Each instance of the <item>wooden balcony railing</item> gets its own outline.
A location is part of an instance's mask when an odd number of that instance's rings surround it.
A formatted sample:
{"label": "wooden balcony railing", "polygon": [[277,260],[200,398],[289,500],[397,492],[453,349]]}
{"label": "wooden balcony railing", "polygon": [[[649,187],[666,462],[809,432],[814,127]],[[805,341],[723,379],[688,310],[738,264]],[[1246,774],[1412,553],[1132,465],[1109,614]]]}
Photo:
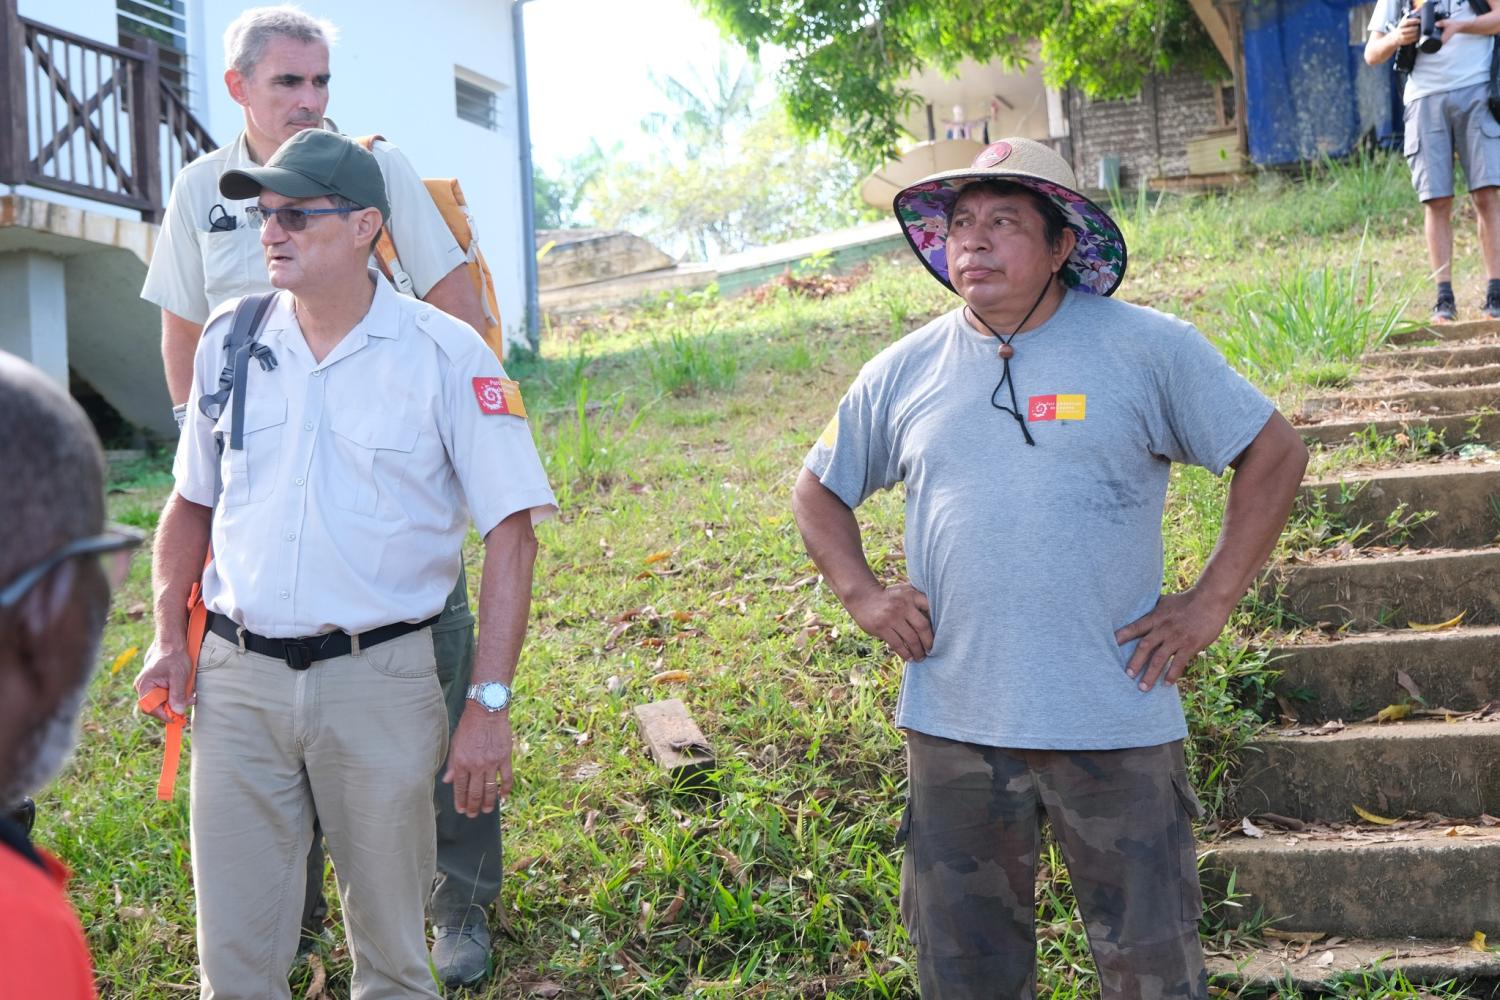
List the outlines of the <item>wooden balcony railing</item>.
{"label": "wooden balcony railing", "polygon": [[148,40],[137,40],[128,48],[99,42],[18,16],[17,0],[0,0],[0,183],[29,185],[137,210],[147,222],[160,222],[165,206],[165,192],[181,166],[216,146],[175,90],[162,82],[157,44]]}

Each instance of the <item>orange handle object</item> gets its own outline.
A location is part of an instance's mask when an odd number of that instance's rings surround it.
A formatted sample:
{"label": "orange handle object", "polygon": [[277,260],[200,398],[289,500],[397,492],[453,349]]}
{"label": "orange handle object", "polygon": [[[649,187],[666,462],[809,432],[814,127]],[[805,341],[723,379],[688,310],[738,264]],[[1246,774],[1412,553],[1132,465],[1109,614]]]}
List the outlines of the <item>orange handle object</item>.
{"label": "orange handle object", "polygon": [[[180,764],[182,739],[188,717],[174,711],[168,706],[166,712],[168,716],[162,765],[156,792],[159,801],[171,801],[174,796],[176,779]],[[191,588],[188,599],[187,653],[191,668],[185,695],[190,698],[194,689],[196,671],[207,626],[207,609],[202,599],[201,584],[196,581]],[[168,704],[169,689],[158,687],[150,690],[138,700],[138,709],[147,714]],[[205,568],[212,557],[211,552],[205,563]]]}

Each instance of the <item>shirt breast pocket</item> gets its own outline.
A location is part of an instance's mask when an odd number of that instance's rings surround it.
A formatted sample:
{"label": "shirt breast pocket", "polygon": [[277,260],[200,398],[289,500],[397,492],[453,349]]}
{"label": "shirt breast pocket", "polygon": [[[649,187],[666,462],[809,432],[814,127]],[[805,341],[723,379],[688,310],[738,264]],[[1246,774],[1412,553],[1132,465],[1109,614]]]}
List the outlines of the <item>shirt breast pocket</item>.
{"label": "shirt breast pocket", "polygon": [[232,402],[225,409],[215,427],[216,435],[222,443],[221,470],[224,504],[231,507],[264,501],[270,494],[275,484],[282,447],[282,434],[287,415],[287,399],[261,385],[244,399],[243,448],[230,449],[234,406]]}
{"label": "shirt breast pocket", "polygon": [[207,231],[202,234],[201,247],[206,296],[211,306],[230,298],[269,289],[258,231],[241,224],[236,229],[224,231]]}
{"label": "shirt breast pocket", "polygon": [[335,506],[354,513],[391,520],[403,518],[404,513],[399,501],[406,469],[419,436],[418,430],[398,417],[371,411],[341,410],[332,415],[330,422],[339,465],[335,476],[332,500]]}

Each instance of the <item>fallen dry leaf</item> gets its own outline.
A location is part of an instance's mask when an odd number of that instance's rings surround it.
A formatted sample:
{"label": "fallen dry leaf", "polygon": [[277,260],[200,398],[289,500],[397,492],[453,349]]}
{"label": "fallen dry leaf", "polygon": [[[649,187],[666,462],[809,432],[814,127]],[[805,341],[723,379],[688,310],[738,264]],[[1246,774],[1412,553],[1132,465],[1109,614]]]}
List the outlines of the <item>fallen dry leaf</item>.
{"label": "fallen dry leaf", "polygon": [[673,553],[671,549],[655,551],[644,558],[645,565],[652,565],[670,559]]}
{"label": "fallen dry leaf", "polygon": [[132,906],[128,907],[123,907],[118,910],[118,914],[122,919],[135,920],[144,919],[147,915],[146,909],[142,907]]}
{"label": "fallen dry leaf", "polygon": [[1247,816],[1242,819],[1241,830],[1247,836],[1253,838],[1263,838],[1265,835],[1264,831],[1254,824]]}
{"label": "fallen dry leaf", "polygon": [[560,984],[547,980],[531,985],[527,990],[527,995],[550,1000],[563,994],[563,988]]}
{"label": "fallen dry leaf", "polygon": [[529,855],[521,858],[514,862],[510,866],[510,871],[514,873],[518,873],[527,871],[538,863],[541,859],[541,855]]}
{"label": "fallen dry leaf", "polygon": [[1377,723],[1381,723],[1399,721],[1409,716],[1412,711],[1412,707],[1408,702],[1389,705],[1379,711],[1376,716]]}
{"label": "fallen dry leaf", "polygon": [[1286,931],[1273,928],[1265,928],[1262,933],[1266,937],[1271,939],[1294,943],[1314,943],[1321,939],[1325,936],[1324,932],[1312,931]]}
{"label": "fallen dry leaf", "polygon": [[662,912],[660,922],[663,926],[672,924],[676,921],[685,903],[685,896],[680,889]]}
{"label": "fallen dry leaf", "polygon": [[1415,700],[1420,702],[1424,700],[1420,691],[1409,675],[1403,670],[1397,669],[1397,680],[1399,685]]}
{"label": "fallen dry leaf", "polygon": [[1427,632],[1450,629],[1458,626],[1466,616],[1466,611],[1461,611],[1458,615],[1444,622],[1433,624],[1408,623],[1408,629],[1420,632]]}
{"label": "fallen dry leaf", "polygon": [[122,668],[132,661],[136,657],[139,652],[138,646],[130,646],[115,657],[111,666],[111,675],[118,674]]}
{"label": "fallen dry leaf", "polygon": [[312,974],[303,995],[305,1000],[322,1000],[325,995],[327,976],[320,956],[314,952],[308,952],[307,957],[307,964]]}
{"label": "fallen dry leaf", "polygon": [[1445,833],[1445,836],[1450,837],[1475,836],[1480,832],[1476,827],[1468,825],[1458,825],[1449,828]]}
{"label": "fallen dry leaf", "polygon": [[1358,816],[1366,821],[1376,825],[1389,826],[1394,825],[1398,820],[1385,817],[1370,812],[1357,805],[1353,805],[1352,808]]}
{"label": "fallen dry leaf", "polygon": [[1486,942],[1486,936],[1484,932],[1476,930],[1469,942],[1469,947],[1475,951],[1484,952],[1488,952],[1488,948]]}
{"label": "fallen dry leaf", "polygon": [[688,671],[680,669],[672,669],[659,672],[650,678],[650,683],[657,685],[685,682],[691,679],[691,675]]}
{"label": "fallen dry leaf", "polygon": [[1328,967],[1332,965],[1335,957],[1333,951],[1329,950],[1323,953],[1315,962],[1314,964],[1320,967]]}

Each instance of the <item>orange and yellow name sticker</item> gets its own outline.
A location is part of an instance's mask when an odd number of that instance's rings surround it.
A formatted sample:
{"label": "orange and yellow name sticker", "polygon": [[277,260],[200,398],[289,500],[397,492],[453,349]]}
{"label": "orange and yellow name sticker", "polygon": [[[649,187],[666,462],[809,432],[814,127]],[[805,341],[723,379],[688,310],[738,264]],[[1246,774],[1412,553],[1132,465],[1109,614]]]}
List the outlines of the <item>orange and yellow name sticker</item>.
{"label": "orange and yellow name sticker", "polygon": [[1086,409],[1086,394],[1055,394],[1029,397],[1027,419],[1033,422],[1084,420]]}

